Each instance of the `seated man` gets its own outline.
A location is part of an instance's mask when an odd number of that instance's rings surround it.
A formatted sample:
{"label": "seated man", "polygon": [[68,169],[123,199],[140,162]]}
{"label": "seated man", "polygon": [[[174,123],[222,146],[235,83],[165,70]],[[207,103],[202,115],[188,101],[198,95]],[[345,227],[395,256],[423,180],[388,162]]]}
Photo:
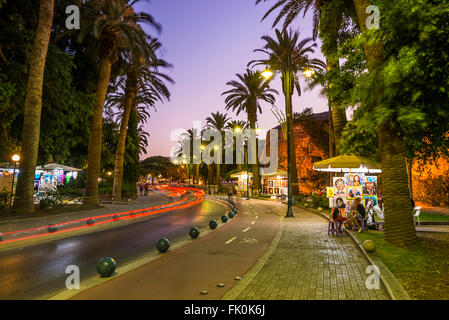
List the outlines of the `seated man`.
{"label": "seated man", "polygon": [[349,227],[352,227],[352,223],[353,223],[357,226],[358,232],[362,232],[363,228],[361,227],[359,222],[358,219],[362,219],[361,220],[365,219],[366,212],[364,207],[361,203],[361,198],[359,197],[355,199],[350,212],[348,215],[347,221],[349,225]]}

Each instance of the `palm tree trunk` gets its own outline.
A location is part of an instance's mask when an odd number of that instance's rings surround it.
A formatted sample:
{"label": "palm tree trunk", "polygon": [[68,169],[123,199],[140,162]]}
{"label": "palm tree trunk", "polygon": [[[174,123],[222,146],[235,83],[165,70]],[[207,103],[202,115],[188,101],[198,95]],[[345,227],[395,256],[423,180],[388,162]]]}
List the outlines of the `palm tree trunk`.
{"label": "palm tree trunk", "polygon": [[296,154],[295,135],[295,131],[293,119],[292,102],[292,94],[289,98],[290,104],[289,112],[288,110],[287,120],[289,123],[290,144],[288,154],[290,166],[290,171],[291,187],[292,195],[298,195],[299,193],[298,173],[296,159]]}
{"label": "palm tree trunk", "polygon": [[88,159],[87,178],[85,196],[85,203],[93,205],[98,205],[98,180],[100,176],[101,160],[102,138],[103,107],[109,83],[112,63],[111,58],[105,58],[100,61],[100,70],[93,113],[91,120],[88,149]]}
{"label": "palm tree trunk", "polygon": [[34,200],[34,191],[35,171],[37,162],[40,132],[40,126],[42,102],[42,91],[46,59],[51,31],[53,21],[54,5],[54,0],[40,0],[39,16],[35,39],[30,59],[30,65],[24,107],[24,119],[22,133],[22,143],[20,168],[20,172],[18,180],[16,198],[14,204],[14,209],[23,213],[35,213]]}
{"label": "palm tree trunk", "polygon": [[115,201],[121,201],[121,197],[123,177],[123,169],[126,140],[128,124],[129,119],[135,97],[137,93],[137,83],[136,76],[133,72],[129,72],[127,76],[126,86],[125,91],[125,96],[123,106],[123,113],[119,136],[118,139],[116,151],[115,166],[114,175],[113,192],[113,196]]}
{"label": "palm tree trunk", "polygon": [[[392,125],[393,120],[388,122],[383,125],[378,127],[378,133],[381,163],[382,169],[382,184],[383,194],[385,201],[385,239],[391,243],[401,245],[410,245],[415,243],[417,239],[412,215],[411,214],[411,206],[409,198],[410,194],[408,186],[408,179],[405,161],[405,145],[403,139],[399,137]],[[383,42],[379,41],[364,45],[364,50],[369,72],[376,72],[376,68],[384,65],[384,60],[383,55],[384,49]],[[366,24],[368,16],[365,9],[371,4],[366,0],[353,0],[355,6],[360,27],[363,33],[367,31]]]}
{"label": "palm tree trunk", "polygon": [[[253,190],[258,191],[260,187],[259,165],[258,155],[257,144],[257,138],[256,141],[256,162],[255,164],[251,164],[251,171],[253,175]],[[248,121],[252,132],[256,132],[257,111],[257,107],[255,105],[254,108],[248,112]]]}

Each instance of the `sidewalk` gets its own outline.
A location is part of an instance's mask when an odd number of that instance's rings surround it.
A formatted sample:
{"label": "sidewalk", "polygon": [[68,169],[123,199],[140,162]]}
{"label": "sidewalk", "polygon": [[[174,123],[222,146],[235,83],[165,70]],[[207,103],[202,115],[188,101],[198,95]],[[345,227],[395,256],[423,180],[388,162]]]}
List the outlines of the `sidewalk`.
{"label": "sidewalk", "polygon": [[274,250],[262,267],[256,265],[253,269],[261,268],[258,272],[250,271],[247,275],[251,278],[251,273],[255,274],[252,279],[246,279],[232,288],[222,299],[252,300],[266,299],[287,300],[331,300],[354,299],[369,300],[390,299],[382,286],[377,290],[368,290],[365,286],[365,281],[369,275],[364,272],[368,263],[349,236],[344,234],[340,238],[327,234],[327,221],[303,209],[295,207],[293,209],[295,218],[284,218],[279,241]]}

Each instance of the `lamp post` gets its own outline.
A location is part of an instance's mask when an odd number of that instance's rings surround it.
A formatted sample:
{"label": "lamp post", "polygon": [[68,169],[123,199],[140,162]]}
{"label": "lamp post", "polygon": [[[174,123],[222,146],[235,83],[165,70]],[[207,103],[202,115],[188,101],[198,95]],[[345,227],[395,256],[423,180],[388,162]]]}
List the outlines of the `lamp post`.
{"label": "lamp post", "polygon": [[15,177],[16,165],[20,160],[20,156],[16,154],[15,153],[12,157],[12,161],[14,162],[13,176],[12,181],[11,191],[10,208],[12,208],[13,201],[14,195],[14,187]]}
{"label": "lamp post", "polygon": [[[291,149],[291,140],[292,138],[290,132],[291,128],[292,114],[292,96],[293,92],[292,87],[293,86],[291,65],[289,56],[287,58],[287,64],[286,68],[282,72],[282,77],[281,77],[283,88],[283,92],[285,97],[286,113],[287,146],[287,170],[288,182],[287,193],[288,193],[286,217],[293,217],[292,206],[292,199],[291,176],[291,163],[290,159]],[[273,77],[275,75],[271,70],[267,69],[260,74],[267,80]],[[314,71],[308,68],[303,71],[303,75],[308,78],[312,77],[314,75]]]}

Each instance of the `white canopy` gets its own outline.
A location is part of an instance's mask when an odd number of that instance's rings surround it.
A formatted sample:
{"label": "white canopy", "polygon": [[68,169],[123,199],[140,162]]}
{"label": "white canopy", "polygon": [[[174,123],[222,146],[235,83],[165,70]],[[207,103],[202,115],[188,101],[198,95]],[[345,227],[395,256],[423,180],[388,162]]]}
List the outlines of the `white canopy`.
{"label": "white canopy", "polygon": [[65,171],[78,172],[83,170],[81,169],[80,169],[72,167],[59,164],[55,163],[51,163],[43,166],[38,166],[37,165],[36,170],[61,170]]}

